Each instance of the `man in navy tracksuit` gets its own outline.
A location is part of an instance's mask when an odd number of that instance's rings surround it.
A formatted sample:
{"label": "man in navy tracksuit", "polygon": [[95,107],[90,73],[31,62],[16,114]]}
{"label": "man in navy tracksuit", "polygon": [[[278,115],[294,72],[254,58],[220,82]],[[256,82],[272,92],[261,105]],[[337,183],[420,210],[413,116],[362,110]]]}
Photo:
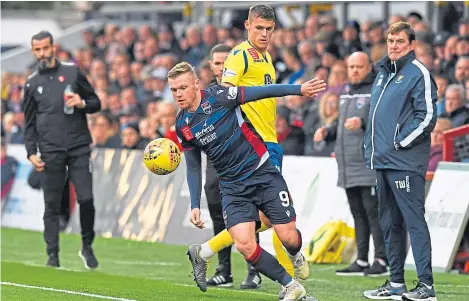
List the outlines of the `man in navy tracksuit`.
{"label": "man in navy tracksuit", "polygon": [[[377,170],[377,190],[379,201],[380,224],[383,230],[390,269],[390,280],[375,290],[365,291],[364,296],[371,299],[392,300],[414,300],[436,300],[431,263],[431,243],[429,231],[424,216],[425,188],[425,176],[430,156],[430,135],[436,123],[436,112],[437,88],[433,78],[425,66],[417,60],[413,51],[415,37],[415,33],[408,23],[398,22],[389,27],[387,40],[388,56],[378,63],[379,74],[373,83],[368,125],[365,136],[365,155],[368,168]],[[409,233],[418,276],[418,284],[414,289],[407,291],[404,278],[404,265],[407,253],[406,242],[407,242],[406,227]]]}

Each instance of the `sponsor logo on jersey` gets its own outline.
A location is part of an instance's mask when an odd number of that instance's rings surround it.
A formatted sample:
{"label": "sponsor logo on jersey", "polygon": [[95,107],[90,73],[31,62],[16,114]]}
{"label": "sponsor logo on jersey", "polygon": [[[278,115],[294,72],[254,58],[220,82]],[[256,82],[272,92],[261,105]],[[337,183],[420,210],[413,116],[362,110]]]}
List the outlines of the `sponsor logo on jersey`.
{"label": "sponsor logo on jersey", "polygon": [[254,48],[250,48],[247,50],[251,56],[254,60],[259,60],[260,58],[258,53]]}
{"label": "sponsor logo on jersey", "polygon": [[192,132],[190,127],[188,125],[183,127],[182,127],[181,131],[182,131],[184,138],[188,141],[190,141],[194,139],[194,136]]}
{"label": "sponsor logo on jersey", "polygon": [[195,138],[198,139],[207,134],[211,132],[215,129],[213,124],[211,124],[207,126],[205,122],[204,126],[201,131],[197,132],[196,131]]}
{"label": "sponsor logo on jersey", "polygon": [[224,68],[223,76],[228,77],[234,77],[236,76],[236,72],[235,71],[230,69]]}

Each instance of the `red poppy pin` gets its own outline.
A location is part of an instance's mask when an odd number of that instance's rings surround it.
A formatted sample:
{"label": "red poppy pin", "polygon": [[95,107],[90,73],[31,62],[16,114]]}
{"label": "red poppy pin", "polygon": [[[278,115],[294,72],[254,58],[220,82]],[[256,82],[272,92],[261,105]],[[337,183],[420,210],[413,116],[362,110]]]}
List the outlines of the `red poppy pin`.
{"label": "red poppy pin", "polygon": [[65,80],[64,76],[59,76],[58,78],[59,82],[62,82],[62,84]]}

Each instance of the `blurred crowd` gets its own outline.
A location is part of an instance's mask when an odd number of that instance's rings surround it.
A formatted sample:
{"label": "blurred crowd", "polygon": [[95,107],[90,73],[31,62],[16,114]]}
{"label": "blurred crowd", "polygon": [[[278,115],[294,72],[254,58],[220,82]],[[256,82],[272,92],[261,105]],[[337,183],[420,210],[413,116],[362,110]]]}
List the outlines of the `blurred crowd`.
{"label": "blurred crowd", "polygon": [[[438,112],[440,120],[432,136],[432,144],[442,146],[441,131],[469,123],[469,28],[469,19],[462,19],[454,32],[432,32],[428,23],[416,12],[406,16],[394,15],[384,21],[367,21],[361,24],[352,20],[347,22],[343,28],[338,28],[336,19],[331,15],[310,15],[302,28],[285,28],[278,24],[268,48],[277,72],[277,83],[300,83],[315,76],[328,82],[328,90],[313,99],[297,96],[292,96],[278,99],[277,129],[280,142],[293,141],[295,146],[285,150],[285,155],[332,156],[334,151],[334,141],[315,143],[313,139],[315,131],[320,127],[335,123],[339,114],[339,96],[347,85],[347,57],[356,50],[368,53],[374,64],[387,54],[386,41],[386,31],[389,24],[400,21],[410,22],[416,32],[415,56],[434,74],[438,87]],[[154,27],[146,25],[137,28],[107,24],[101,30],[83,32],[85,47],[78,49],[67,49],[61,45],[55,44],[57,57],[62,61],[71,61],[78,65],[87,75],[102,103],[102,111],[89,117],[89,123],[95,147],[143,149],[148,141],[160,137],[167,137],[177,142],[174,127],[177,109],[166,80],[168,71],[178,62],[187,61],[196,67],[203,87],[207,87],[213,79],[208,56],[211,48],[218,43],[224,43],[233,47],[244,40],[246,36],[242,25],[216,29],[213,25],[187,27],[182,36],[177,38],[170,24],[162,24]],[[2,104],[2,135],[8,143],[23,143],[22,89],[28,76],[35,67],[31,65],[31,70],[18,74],[3,72],[1,92]]]}

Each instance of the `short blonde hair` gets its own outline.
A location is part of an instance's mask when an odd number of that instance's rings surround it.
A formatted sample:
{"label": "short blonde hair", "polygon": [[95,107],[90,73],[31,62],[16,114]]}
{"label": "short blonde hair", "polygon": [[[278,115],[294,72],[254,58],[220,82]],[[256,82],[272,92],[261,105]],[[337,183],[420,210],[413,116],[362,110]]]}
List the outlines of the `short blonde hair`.
{"label": "short blonde hair", "polygon": [[182,62],[177,64],[168,72],[168,79],[173,79],[180,76],[181,75],[186,73],[190,73],[195,76],[196,76],[196,74],[192,65],[186,62]]}

